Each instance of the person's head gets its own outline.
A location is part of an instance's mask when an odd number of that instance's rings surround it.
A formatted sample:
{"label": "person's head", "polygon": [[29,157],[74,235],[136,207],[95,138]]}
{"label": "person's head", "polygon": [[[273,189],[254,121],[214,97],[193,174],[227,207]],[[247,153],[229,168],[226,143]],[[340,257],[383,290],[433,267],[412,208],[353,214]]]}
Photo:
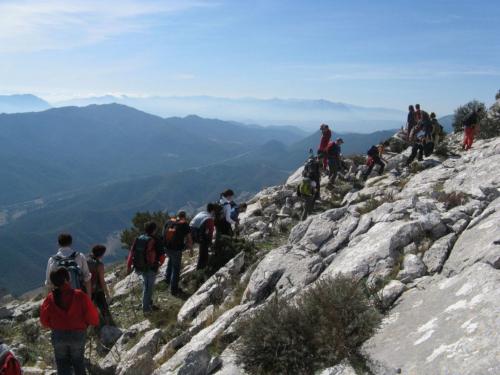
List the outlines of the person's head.
{"label": "person's head", "polygon": [[157,226],[158,225],[154,222],[150,221],[151,222],[146,222],[144,226],[145,233],[148,235],[152,235],[156,232]]}
{"label": "person's head", "polygon": [[233,190],[229,189],[226,190],[220,195],[229,200],[232,200],[234,196],[234,194]]}
{"label": "person's head", "polygon": [[186,220],[186,212],[181,210],[181,212],[180,210],[177,214],[177,218],[180,220]]}
{"label": "person's head", "polygon": [[66,233],[62,233],[58,236],[58,240],[59,246],[64,247],[68,247],[72,245],[72,237],[70,234]]}
{"label": "person's head", "polygon": [[106,251],[106,247],[103,245],[94,245],[91,251],[94,258],[102,258],[104,255]]}
{"label": "person's head", "polygon": [[344,142],[342,138],[337,138],[336,143],[339,145],[343,144]]}
{"label": "person's head", "polygon": [[431,112],[430,116],[433,120],[434,119],[436,118],[436,114],[433,112]]}
{"label": "person's head", "polygon": [[217,205],[213,203],[208,203],[206,209],[207,212],[211,214],[215,213],[216,211],[216,207]]}
{"label": "person's head", "polygon": [[328,129],[328,125],[326,124],[321,124],[320,126],[320,130],[323,130]]}
{"label": "person's head", "polygon": [[59,288],[70,281],[70,275],[67,269],[63,267],[61,267],[54,270],[52,271],[49,276],[51,282],[54,287]]}
{"label": "person's head", "polygon": [[413,105],[409,105],[409,108],[408,108],[410,112],[414,112],[414,108]]}
{"label": "person's head", "polygon": [[416,110],[420,110],[420,104],[416,104],[415,107]]}
{"label": "person's head", "polygon": [[248,206],[247,207],[247,203],[244,202],[244,203],[239,204],[238,209],[239,207],[239,212],[241,213],[246,211]]}

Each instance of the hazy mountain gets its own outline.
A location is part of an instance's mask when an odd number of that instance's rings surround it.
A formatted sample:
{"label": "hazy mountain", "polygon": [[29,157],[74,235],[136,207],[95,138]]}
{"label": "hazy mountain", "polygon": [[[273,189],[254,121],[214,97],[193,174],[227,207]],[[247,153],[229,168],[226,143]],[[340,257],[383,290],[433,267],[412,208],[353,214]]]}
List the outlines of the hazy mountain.
{"label": "hazy mountain", "polygon": [[22,95],[0,95],[0,113],[12,113],[29,112],[42,111],[50,108],[50,104],[44,100],[36,96],[29,94],[24,94]]}
{"label": "hazy mountain", "polygon": [[444,116],[438,119],[439,122],[443,127],[446,132],[449,133],[453,132],[453,126],[454,116],[453,114],[451,115]]}
{"label": "hazy mountain", "polygon": [[266,99],[244,98],[235,99],[204,96],[186,97],[141,97],[119,96],[104,96],[98,97],[75,99],[54,104],[57,105],[82,105],[111,103],[115,102],[127,105],[162,116],[185,116],[195,113],[203,117],[228,119],[248,123],[255,123],[263,125],[280,125],[284,124],[298,126],[308,130],[315,130],[324,122],[334,125],[336,129],[342,132],[356,132],[367,133],[382,129],[391,129],[398,128],[404,124],[406,116],[404,112],[397,110],[385,108],[371,108],[333,102],[326,100],[286,99]]}
{"label": "hazy mountain", "polygon": [[213,120],[206,120],[196,117],[165,119],[117,104],[99,106],[94,105],[83,108],[73,107],[55,108],[44,112],[0,115],[0,178],[2,182],[0,189],[0,206],[72,189],[84,189],[101,183],[207,165],[245,153],[274,138],[289,144],[300,139],[305,135],[300,130],[289,128],[266,128]]}

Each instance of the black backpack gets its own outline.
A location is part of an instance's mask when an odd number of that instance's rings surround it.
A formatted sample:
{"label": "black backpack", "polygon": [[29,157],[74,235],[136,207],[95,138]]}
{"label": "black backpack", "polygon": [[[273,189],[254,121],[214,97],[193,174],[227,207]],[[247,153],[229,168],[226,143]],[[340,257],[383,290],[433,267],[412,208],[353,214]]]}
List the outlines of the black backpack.
{"label": "black backpack", "polygon": [[367,155],[372,157],[377,156],[379,152],[377,146],[373,146],[367,151]]}
{"label": "black backpack", "polygon": [[76,261],[76,258],[79,253],[75,251],[68,257],[63,257],[59,255],[54,255],[52,258],[55,263],[57,268],[65,268],[68,272],[70,276],[70,283],[73,289],[84,289],[84,284],[82,278],[82,271],[80,267]]}
{"label": "black backpack", "polygon": [[314,158],[310,157],[311,158],[308,158],[304,165],[304,168],[302,172],[302,177],[307,178],[313,179],[313,180],[317,177],[318,171],[318,166],[317,162]]}
{"label": "black backpack", "polygon": [[149,243],[153,238],[145,234],[138,237],[137,238],[134,245],[132,250],[133,254],[133,266],[135,271],[142,272],[146,271],[150,268],[147,262],[147,247]]}

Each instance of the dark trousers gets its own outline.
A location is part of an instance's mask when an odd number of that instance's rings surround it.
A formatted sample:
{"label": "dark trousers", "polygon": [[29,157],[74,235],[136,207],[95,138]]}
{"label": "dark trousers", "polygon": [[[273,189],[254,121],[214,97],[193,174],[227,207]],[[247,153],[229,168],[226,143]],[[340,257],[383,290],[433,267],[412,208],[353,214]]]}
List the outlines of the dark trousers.
{"label": "dark trousers", "polygon": [[205,240],[202,240],[199,245],[199,253],[197,266],[197,270],[205,269],[208,263],[209,252],[209,248],[210,242]]}
{"label": "dark trousers", "polygon": [[368,169],[364,175],[365,179],[368,178],[371,173],[373,169],[376,164],[380,167],[378,172],[380,176],[381,175],[383,174],[385,167],[385,165],[379,156],[372,156],[374,162],[368,167]]}
{"label": "dark trousers", "polygon": [[143,281],[143,291],[142,302],[143,312],[149,312],[152,310],[153,302],[153,295],[155,284],[156,276],[156,272],[152,270],[146,271],[141,273]]}
{"label": "dark trousers", "polygon": [[414,143],[412,147],[412,151],[406,163],[407,166],[411,164],[417,156],[418,154],[418,160],[421,161],[423,160],[423,151],[424,149],[422,144],[420,143]]}
{"label": "dark trousers", "polygon": [[308,196],[304,197],[304,205],[302,214],[301,219],[303,221],[311,214],[314,208],[315,198],[314,196]]}
{"label": "dark trousers", "polygon": [[179,288],[178,284],[179,284],[180,275],[182,260],[182,251],[174,250],[167,250],[167,254],[169,258],[166,271],[165,278],[166,282],[170,284],[170,288],[172,293],[178,292]]}
{"label": "dark trousers", "polygon": [[92,300],[100,312],[103,322],[102,320],[101,324],[106,325],[112,324],[112,319],[111,315],[104,291],[100,290],[96,291],[96,292],[92,293]]}
{"label": "dark trousers", "polygon": [[342,168],[341,160],[337,158],[329,158],[329,163],[328,161],[329,169],[329,179],[331,183],[334,183],[338,175],[338,174]]}
{"label": "dark trousers", "polygon": [[84,362],[84,356],[86,336],[85,331],[69,331],[53,330],[52,332],[51,339],[54,350],[54,352],[58,375],[85,375],[86,373]]}

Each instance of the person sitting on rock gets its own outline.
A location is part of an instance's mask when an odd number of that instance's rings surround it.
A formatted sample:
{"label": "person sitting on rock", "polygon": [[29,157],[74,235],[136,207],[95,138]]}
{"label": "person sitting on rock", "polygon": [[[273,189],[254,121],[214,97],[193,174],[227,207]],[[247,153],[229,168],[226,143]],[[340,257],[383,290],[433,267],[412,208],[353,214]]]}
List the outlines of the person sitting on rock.
{"label": "person sitting on rock", "polygon": [[0,375],[22,375],[21,367],[19,362],[9,347],[0,340]]}
{"label": "person sitting on rock", "polygon": [[43,327],[51,329],[51,339],[54,351],[57,373],[64,375],[68,374],[85,375],[86,373],[84,361],[84,356],[86,337],[86,331],[89,326],[97,326],[99,323],[99,314],[96,308],[87,294],[78,289],[73,289],[70,283],[70,275],[66,268],[61,267],[51,272],[49,277],[54,289],[45,299],[41,305],[40,314],[40,321]]}
{"label": "person sitting on rock", "polygon": [[316,187],[316,182],[309,178],[305,177],[297,187],[297,196],[303,199],[303,209],[301,219],[303,221],[311,214],[314,208],[315,201]]}
{"label": "person sitting on rock", "polygon": [[385,164],[382,160],[383,145],[381,144],[377,146],[373,145],[367,152],[367,161],[366,165],[369,166],[363,176],[365,180],[369,177],[375,165],[375,164],[379,165],[379,172],[378,170],[379,176],[383,174],[385,168]]}
{"label": "person sitting on rock", "polygon": [[92,275],[91,282],[92,294],[91,292],[92,300],[100,312],[102,319],[102,325],[113,325],[112,317],[110,312],[108,303],[111,299],[109,289],[105,281],[105,268],[102,259],[106,251],[106,247],[103,245],[95,245],[87,257],[87,264]]}

